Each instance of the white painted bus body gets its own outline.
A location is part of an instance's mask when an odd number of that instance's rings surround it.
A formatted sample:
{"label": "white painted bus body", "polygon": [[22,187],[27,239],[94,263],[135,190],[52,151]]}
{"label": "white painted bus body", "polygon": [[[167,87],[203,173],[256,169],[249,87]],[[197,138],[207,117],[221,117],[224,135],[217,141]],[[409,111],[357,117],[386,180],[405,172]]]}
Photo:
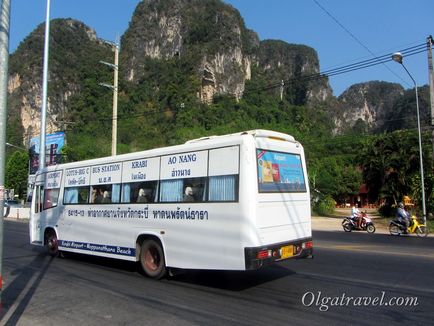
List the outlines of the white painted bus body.
{"label": "white painted bus body", "polygon": [[[48,167],[36,176],[30,223],[31,244],[46,245],[47,230],[55,231],[59,250],[134,261],[139,259],[139,239],[144,236],[151,236],[159,240],[163,248],[166,267],[189,269],[239,270],[256,269],[264,265],[288,258],[312,256],[312,244],[310,198],[303,147],[290,136],[272,131],[256,130],[235,134],[194,140],[181,145],[128,154]],[[120,203],[100,204],[90,203],[91,189],[87,203],[66,204],[65,192],[73,185],[92,188],[96,183],[105,184],[111,183],[120,184],[124,197],[124,187],[131,182],[131,166],[137,166],[146,161],[147,166],[138,175],[145,179],[153,175],[157,186],[155,203]],[[261,191],[262,179],[270,178],[265,186],[273,187],[272,175],[262,177],[259,165],[264,163],[258,156],[277,152],[276,160],[295,157],[300,162],[295,172],[301,180],[302,189],[294,191]],[[177,183],[182,171],[205,181],[203,202],[161,202],[163,197],[163,181]],[[211,192],[222,187],[211,186],[211,178],[223,178],[235,175],[235,197],[230,201],[212,200]],[[54,188],[58,194],[57,204],[47,204],[42,194]],[[192,156],[196,162],[178,162]],[[291,253],[282,255],[283,248],[291,248]],[[277,183],[285,188],[288,180]],[[268,164],[274,168],[279,163]]]}

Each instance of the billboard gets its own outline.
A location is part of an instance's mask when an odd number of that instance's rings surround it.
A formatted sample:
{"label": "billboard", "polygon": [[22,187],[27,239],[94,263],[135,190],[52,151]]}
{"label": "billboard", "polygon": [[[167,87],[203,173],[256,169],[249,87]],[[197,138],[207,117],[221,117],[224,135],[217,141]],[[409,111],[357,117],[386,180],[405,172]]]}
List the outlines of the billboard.
{"label": "billboard", "polygon": [[[61,162],[61,151],[64,145],[65,141],[65,132],[58,132],[53,134],[47,134],[45,142],[45,162],[46,166],[53,165],[57,164]],[[30,157],[29,172],[30,175],[34,175],[37,171],[39,167],[40,137],[31,138],[29,146],[29,153]]]}
{"label": "billboard", "polygon": [[[62,157],[61,152],[63,147],[65,143],[65,132],[57,132],[53,134],[47,134],[45,141],[45,160],[46,166],[53,165],[60,163]],[[40,139],[39,137],[31,138],[29,145],[29,172],[28,181],[27,198],[27,202],[30,202],[32,200],[34,181],[35,183],[35,175],[39,168],[39,161]]]}

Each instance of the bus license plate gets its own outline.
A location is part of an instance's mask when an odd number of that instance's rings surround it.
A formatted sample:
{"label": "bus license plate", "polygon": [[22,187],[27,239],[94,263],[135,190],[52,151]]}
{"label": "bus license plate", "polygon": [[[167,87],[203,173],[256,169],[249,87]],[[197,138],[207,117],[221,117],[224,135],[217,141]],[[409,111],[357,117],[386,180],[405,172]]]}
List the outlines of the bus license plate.
{"label": "bus license plate", "polygon": [[294,252],[293,246],[283,246],[285,247],[281,247],[281,259],[283,259],[288,258],[293,256]]}

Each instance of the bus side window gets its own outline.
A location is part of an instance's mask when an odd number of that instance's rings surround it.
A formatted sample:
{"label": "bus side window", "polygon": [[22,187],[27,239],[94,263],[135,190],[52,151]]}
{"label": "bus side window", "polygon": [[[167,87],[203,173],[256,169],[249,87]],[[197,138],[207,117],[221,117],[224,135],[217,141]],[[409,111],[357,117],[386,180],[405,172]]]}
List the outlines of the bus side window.
{"label": "bus side window", "polygon": [[89,195],[89,187],[85,186],[83,187],[73,187],[65,188],[63,198],[63,203],[66,204],[80,204],[87,203]]}
{"label": "bus side window", "polygon": [[92,188],[91,195],[91,203],[97,204],[104,203],[102,204],[115,203],[119,203],[120,198],[121,188],[120,184],[107,184],[103,185],[95,185],[90,188]]}
{"label": "bus side window", "polygon": [[52,208],[57,206],[58,202],[59,193],[59,189],[46,189],[44,192],[44,199],[43,203],[44,203],[43,207],[44,211],[46,209]]}
{"label": "bus side window", "polygon": [[122,185],[122,203],[152,203],[156,202],[156,197],[158,185],[158,181],[147,181],[143,182],[139,182],[127,183]]}
{"label": "bus side window", "polygon": [[175,180],[162,180],[160,184],[160,196],[159,201],[162,202],[181,202],[183,197],[183,181],[182,179],[179,179]]}
{"label": "bus side window", "polygon": [[110,202],[113,203],[118,203],[120,202],[121,188],[121,184],[113,184],[112,186],[111,184],[111,189],[109,190],[110,198]]}
{"label": "bus side window", "polygon": [[101,203],[102,199],[103,199],[103,195],[104,189],[103,187],[93,186],[92,185],[91,198],[91,203],[97,203],[95,204]]}
{"label": "bus side window", "polygon": [[103,193],[103,197],[101,201],[101,203],[102,203],[106,204],[111,203],[111,195],[109,191],[105,190]]}
{"label": "bus side window", "polygon": [[82,203],[88,203],[89,197],[89,187],[87,186],[85,187],[81,187],[79,188],[78,199],[78,203],[84,204]]}
{"label": "bus side window", "polygon": [[184,190],[183,201],[186,202],[202,202],[206,201],[206,184],[207,178],[205,177],[200,177],[198,178],[194,178],[184,179]]}
{"label": "bus side window", "polygon": [[160,202],[202,202],[206,201],[206,193],[205,189],[206,181],[207,177],[200,177],[198,178],[191,178],[171,180],[165,180],[161,181],[160,198]]}
{"label": "bus side window", "polygon": [[209,201],[214,201],[218,202],[225,201],[237,201],[238,187],[238,175],[225,175],[223,176],[213,176],[209,178]]}

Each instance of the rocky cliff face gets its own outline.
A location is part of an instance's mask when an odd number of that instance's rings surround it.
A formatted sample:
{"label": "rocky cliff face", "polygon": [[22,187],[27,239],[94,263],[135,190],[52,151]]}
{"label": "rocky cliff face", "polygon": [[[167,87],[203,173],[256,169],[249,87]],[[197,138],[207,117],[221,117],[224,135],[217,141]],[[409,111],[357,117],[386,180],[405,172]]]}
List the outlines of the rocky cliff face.
{"label": "rocky cliff face", "polygon": [[[70,19],[57,19],[52,21],[50,31],[49,83],[46,121],[47,133],[51,133],[62,129],[65,116],[68,110],[67,103],[69,97],[80,91],[84,83],[85,74],[91,73],[90,66],[95,66],[95,62],[89,62],[89,53],[96,53],[101,52],[101,58],[105,58],[108,51],[107,47],[97,39],[95,31],[78,21]],[[21,43],[17,50],[10,58],[10,76],[8,85],[9,101],[9,121],[17,128],[14,132],[24,135],[22,140],[26,146],[30,138],[40,135],[40,115],[42,104],[42,75],[44,35],[44,25],[41,24]]]}
{"label": "rocky cliff face", "polygon": [[[279,41],[266,41],[260,42],[256,33],[246,28],[243,19],[235,8],[218,0],[144,0],[137,6],[128,29],[122,38],[121,45],[120,72],[124,80],[134,83],[140,83],[147,69],[146,64],[151,60],[162,62],[182,58],[183,63],[191,65],[198,80],[199,88],[196,95],[204,102],[211,102],[216,95],[227,94],[240,98],[244,93],[246,81],[256,77],[252,75],[253,68],[263,76],[268,83],[282,79],[286,80],[301,75],[319,72],[318,58],[314,50],[304,46],[292,45]],[[82,91],[89,79],[96,78],[104,82],[112,80],[111,72],[98,63],[99,59],[112,62],[113,58],[109,47],[99,40],[94,30],[77,21],[70,19],[55,19],[50,26],[50,48],[47,133],[65,129],[65,121],[68,111],[68,99]],[[9,120],[14,125],[12,135],[24,135],[24,144],[39,133],[40,112],[42,103],[42,74],[44,34],[44,25],[41,24],[24,40],[10,59],[9,101],[10,105]],[[332,95],[327,83],[300,83],[295,87],[297,91],[289,96],[307,99],[322,99]]]}
{"label": "rocky cliff face", "polygon": [[309,78],[319,74],[320,69],[317,54],[315,50],[305,45],[289,44],[285,42],[277,40],[265,40],[260,42],[260,46],[255,64],[257,65],[259,73],[263,75],[270,84],[283,81],[286,96],[291,103],[302,105],[308,103],[319,101],[323,101],[332,96],[332,92],[327,79]]}
{"label": "rocky cliff face", "polygon": [[[242,18],[237,10],[219,0],[144,0],[137,6],[128,29],[121,39],[120,81],[132,86],[148,82],[145,78],[149,62],[157,62],[161,64],[177,62],[190,66],[197,80],[197,96],[204,102],[211,102],[216,95],[229,94],[239,98],[243,96],[247,82],[260,81],[254,85],[275,85],[270,89],[278,96],[280,92],[280,81],[285,81],[283,97],[291,104],[310,104],[313,108],[318,104],[324,106],[323,102],[332,103],[337,132],[342,132],[351,128],[360,120],[373,129],[381,128],[383,118],[403,91],[401,85],[376,82],[354,85],[336,100],[333,96],[327,79],[305,78],[319,73],[320,69],[316,51],[310,47],[271,40],[259,41],[257,34],[246,28]],[[100,60],[113,62],[113,54],[108,46],[99,40],[94,30],[77,21],[70,19],[56,19],[51,22],[47,133],[65,129],[70,104],[68,100],[76,94],[85,94],[82,101],[93,101],[107,94],[97,86],[97,82],[109,82],[113,79],[112,71],[100,64]],[[33,137],[39,135],[40,112],[42,101],[42,62],[44,38],[44,27],[41,23],[20,45],[17,50],[10,58],[8,137],[16,143],[23,141],[24,146]],[[99,112],[94,108],[94,112],[97,117]],[[82,103],[80,110],[87,105]]]}
{"label": "rocky cliff face", "polygon": [[[137,6],[129,27],[122,39],[122,57],[125,64],[125,77],[130,81],[139,82],[146,67],[146,59],[167,60],[179,57],[192,58],[201,86],[199,97],[205,102],[210,102],[216,94],[231,94],[240,99],[244,91],[246,81],[252,79],[252,66],[256,66],[269,82],[276,82],[276,78],[285,80],[302,75],[316,73],[320,70],[317,55],[313,49],[305,46],[291,45],[281,41],[259,41],[256,33],[246,28],[243,20],[238,11],[231,6],[215,0],[145,0]],[[308,83],[307,81],[302,83],[304,88],[304,96],[310,99],[324,99],[332,94],[327,82]]]}
{"label": "rocky cliff face", "polygon": [[369,130],[379,130],[385,125],[388,116],[392,110],[395,102],[404,94],[404,90],[402,86],[398,84],[379,81],[370,81],[372,82],[361,83],[353,85],[342,94],[338,99],[339,102],[335,117],[336,133],[340,133],[350,130],[355,126],[357,122],[363,122]]}
{"label": "rocky cliff face", "polygon": [[260,44],[256,34],[246,28],[242,19],[237,10],[217,0],[146,0],[138,4],[129,27],[122,39],[122,58],[125,63],[125,75],[128,81],[138,82],[143,75],[146,59],[165,60],[181,57],[191,58],[194,63],[197,75],[201,83],[200,96],[203,101],[207,102],[211,100],[215,94],[233,94],[240,97],[244,89],[244,81],[250,78],[251,74],[252,52]]}

